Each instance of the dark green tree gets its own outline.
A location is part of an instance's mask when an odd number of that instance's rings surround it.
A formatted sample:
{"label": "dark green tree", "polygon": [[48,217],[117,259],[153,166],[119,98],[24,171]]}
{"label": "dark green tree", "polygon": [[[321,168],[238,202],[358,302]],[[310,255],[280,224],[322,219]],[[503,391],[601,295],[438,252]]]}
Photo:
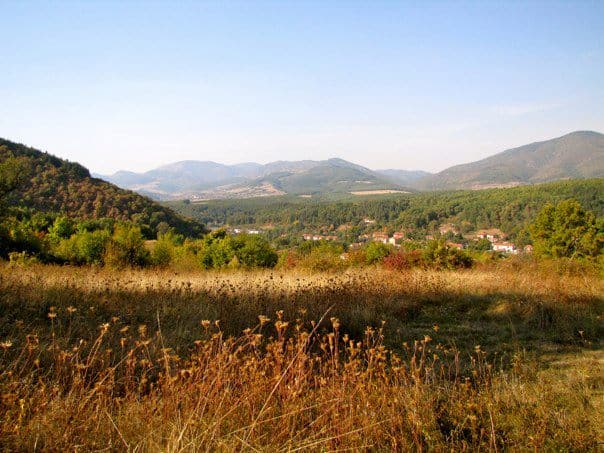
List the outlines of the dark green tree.
{"label": "dark green tree", "polygon": [[549,203],[544,206],[531,226],[530,230],[533,241],[534,251],[537,256],[557,258],[565,257],[570,258],[595,257],[601,253],[604,242],[604,232],[597,222],[594,214],[583,209],[580,203],[572,198],[561,202],[556,205]]}

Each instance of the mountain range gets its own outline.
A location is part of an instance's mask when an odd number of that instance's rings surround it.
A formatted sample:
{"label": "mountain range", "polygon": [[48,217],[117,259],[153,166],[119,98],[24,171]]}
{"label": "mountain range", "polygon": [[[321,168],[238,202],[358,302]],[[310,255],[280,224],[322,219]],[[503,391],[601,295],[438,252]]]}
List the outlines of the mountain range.
{"label": "mountain range", "polygon": [[403,184],[424,176],[426,172],[409,172],[388,170],[381,172],[372,170],[338,158],[319,161],[306,160],[300,161],[277,161],[266,164],[248,163],[229,165],[208,161],[183,161],[166,165],[144,173],[137,173],[121,171],[109,176],[97,175],[98,177],[122,187],[159,199],[191,198],[196,199],[237,198],[291,194],[311,196],[315,194],[334,193],[368,193],[388,191],[395,192],[409,191]]}
{"label": "mountain range", "polygon": [[411,171],[394,169],[374,170],[337,158],[325,160],[280,161],[264,164],[250,162],[233,165],[227,165],[209,161],[182,161],[166,165],[144,173],[120,171],[112,175],[94,175],[119,186],[158,199],[165,200],[183,198],[196,199],[241,198],[289,194],[303,196],[310,196],[328,193],[350,193],[358,195],[424,190],[477,189],[500,187],[507,187],[566,179],[604,177],[604,134],[590,131],[577,131],[557,138],[510,149],[478,161],[454,166],[435,174],[422,171]]}

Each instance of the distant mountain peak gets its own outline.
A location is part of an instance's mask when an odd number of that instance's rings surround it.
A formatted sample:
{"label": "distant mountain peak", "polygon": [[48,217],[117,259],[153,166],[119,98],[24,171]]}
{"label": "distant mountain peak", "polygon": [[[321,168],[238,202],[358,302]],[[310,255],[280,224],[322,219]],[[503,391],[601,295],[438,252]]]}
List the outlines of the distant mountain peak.
{"label": "distant mountain peak", "polygon": [[456,165],[436,174],[421,179],[417,182],[416,187],[429,190],[460,189],[458,188],[475,189],[538,183],[573,178],[595,178],[604,177],[604,134],[592,131],[575,131],[557,138],[536,142],[503,151],[492,156],[471,163]]}

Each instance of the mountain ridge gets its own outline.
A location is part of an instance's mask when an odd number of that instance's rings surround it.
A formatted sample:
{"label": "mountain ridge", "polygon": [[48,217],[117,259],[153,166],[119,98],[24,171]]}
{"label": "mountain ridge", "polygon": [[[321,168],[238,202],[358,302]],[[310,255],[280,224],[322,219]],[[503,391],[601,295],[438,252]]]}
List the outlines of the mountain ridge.
{"label": "mountain ridge", "polygon": [[248,163],[228,165],[210,161],[181,161],[165,165],[143,173],[125,172],[118,172],[108,176],[98,175],[103,179],[129,189],[150,194],[160,199],[174,199],[179,197],[206,198],[230,198],[289,194],[306,195],[323,191],[348,192],[356,190],[408,190],[400,185],[392,178],[387,177],[367,168],[340,158],[332,158],[324,160],[278,161],[265,164]]}
{"label": "mountain ridge", "polygon": [[478,189],[508,187],[573,178],[583,179],[604,177],[604,134],[583,129],[553,139],[538,141],[506,150],[473,162],[455,165],[437,173],[395,169],[373,170],[339,158],[332,158],[324,160],[278,161],[261,164],[252,162],[230,165],[209,161],[188,160],[165,165],[144,173],[122,172],[100,177],[123,187],[161,199],[192,198],[238,198],[287,194],[309,195],[322,192],[378,193],[384,191]]}
{"label": "mountain ridge", "polygon": [[416,188],[424,190],[475,189],[530,184],[566,179],[580,179],[604,177],[604,134],[592,131],[575,131],[556,138],[531,143],[506,150],[480,160],[464,164],[455,165],[435,174],[427,176],[417,181]]}

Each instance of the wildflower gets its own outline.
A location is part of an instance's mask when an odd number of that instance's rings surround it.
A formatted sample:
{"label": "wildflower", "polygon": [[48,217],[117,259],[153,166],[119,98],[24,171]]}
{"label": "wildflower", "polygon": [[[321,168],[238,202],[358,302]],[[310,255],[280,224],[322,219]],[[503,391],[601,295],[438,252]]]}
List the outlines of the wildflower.
{"label": "wildflower", "polygon": [[270,319],[267,317],[263,315],[259,315],[258,317],[260,322],[261,327],[262,326],[267,323],[270,322]]}
{"label": "wildflower", "polygon": [[12,345],[13,343],[10,341],[2,341],[4,342],[0,342],[0,348],[4,350],[5,350],[9,349]]}
{"label": "wildflower", "polygon": [[208,320],[202,320],[200,324],[204,329],[208,329],[210,326],[211,322]]}
{"label": "wildflower", "polygon": [[77,311],[77,308],[73,307],[74,306],[70,306],[68,307],[67,308],[67,312],[70,314],[72,314]]}

